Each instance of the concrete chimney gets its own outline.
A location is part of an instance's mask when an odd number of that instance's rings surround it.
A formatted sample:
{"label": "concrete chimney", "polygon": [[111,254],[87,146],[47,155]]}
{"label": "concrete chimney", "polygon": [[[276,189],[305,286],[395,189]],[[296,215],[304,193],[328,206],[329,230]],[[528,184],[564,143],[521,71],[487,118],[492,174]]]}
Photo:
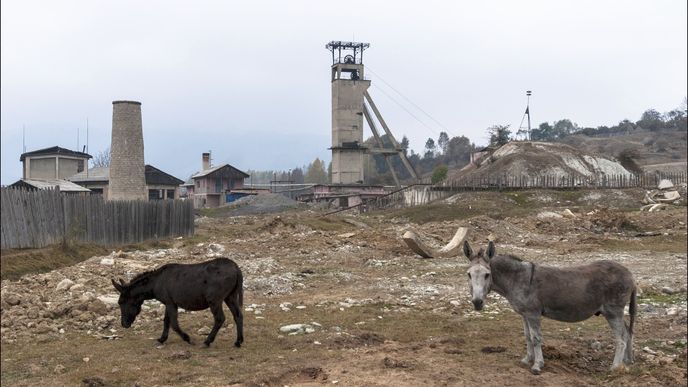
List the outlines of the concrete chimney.
{"label": "concrete chimney", "polygon": [[202,170],[206,170],[210,168],[210,153],[203,153],[202,156]]}
{"label": "concrete chimney", "polygon": [[111,160],[109,177],[108,198],[112,200],[144,200],[148,198],[145,179],[144,146],[142,131],[141,102],[132,101],[113,101],[113,113],[111,147]]}

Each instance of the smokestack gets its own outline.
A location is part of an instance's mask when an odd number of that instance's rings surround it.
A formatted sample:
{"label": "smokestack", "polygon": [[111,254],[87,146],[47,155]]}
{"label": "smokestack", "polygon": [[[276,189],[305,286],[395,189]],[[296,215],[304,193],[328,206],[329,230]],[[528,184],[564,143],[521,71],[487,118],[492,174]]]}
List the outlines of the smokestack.
{"label": "smokestack", "polygon": [[202,156],[202,170],[206,170],[210,168],[210,153],[203,153]]}
{"label": "smokestack", "polygon": [[146,200],[148,196],[146,189],[144,155],[144,145],[142,131],[141,103],[134,101],[113,101],[113,113],[111,147],[111,158],[109,178],[108,196],[109,200]]}

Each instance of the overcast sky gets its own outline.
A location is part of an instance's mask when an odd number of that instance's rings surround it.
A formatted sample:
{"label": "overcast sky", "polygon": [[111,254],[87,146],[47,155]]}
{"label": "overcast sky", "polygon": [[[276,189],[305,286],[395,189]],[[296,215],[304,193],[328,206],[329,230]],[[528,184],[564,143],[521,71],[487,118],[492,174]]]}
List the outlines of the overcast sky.
{"label": "overcast sky", "polygon": [[[625,118],[636,121],[647,107],[664,112],[680,106],[687,93],[687,25],[685,0],[634,1],[412,1],[353,1],[343,2],[305,1],[48,1],[2,0],[1,9],[1,104],[2,184],[10,184],[21,177],[22,127],[26,128],[26,151],[57,145],[72,149],[85,143],[87,118],[89,129],[89,152],[94,155],[110,146],[112,101],[124,99],[142,101],[145,162],[183,179],[200,168],[202,152],[212,150],[214,164],[229,163],[242,170],[286,169],[310,163],[316,156],[329,162],[331,121],[330,54],[323,46],[330,40],[353,40],[371,43],[363,58],[373,85],[369,91],[396,137],[408,136],[413,150],[421,151],[428,136],[435,139],[445,127],[450,136],[465,135],[478,144],[486,143],[485,128],[495,124],[519,125],[526,105],[525,90],[534,90],[530,105],[534,125],[567,117],[582,126],[612,125]],[[385,84],[383,80],[430,115],[432,120]],[[420,122],[387,96],[385,92],[412,112]]]}

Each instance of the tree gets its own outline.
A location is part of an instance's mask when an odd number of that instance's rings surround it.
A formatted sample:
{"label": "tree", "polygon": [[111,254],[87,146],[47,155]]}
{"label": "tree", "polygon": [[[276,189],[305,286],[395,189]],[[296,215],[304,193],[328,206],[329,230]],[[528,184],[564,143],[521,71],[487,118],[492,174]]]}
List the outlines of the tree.
{"label": "tree", "polygon": [[490,146],[501,146],[509,142],[511,132],[509,129],[509,125],[495,125],[488,128],[487,130],[490,140]]}
{"label": "tree", "polygon": [[410,144],[409,139],[404,135],[400,144],[400,146],[403,150],[405,155],[406,155]]}
{"label": "tree", "polygon": [[325,170],[324,163],[317,157],[308,167],[304,180],[306,183],[317,184],[327,184],[327,173]]}
{"label": "tree", "polygon": [[425,153],[424,157],[427,158],[433,158],[435,154],[436,150],[436,146],[434,141],[432,138],[428,138],[425,145]]}
{"label": "tree", "polygon": [[110,147],[109,147],[104,150],[98,153],[92,160],[93,167],[109,167],[111,162],[111,158]]}
{"label": "tree", "polygon": [[440,165],[434,168],[431,178],[431,183],[433,184],[437,184],[442,181],[446,179],[448,171],[448,167],[444,165]]}
{"label": "tree", "polygon": [[470,155],[474,147],[468,138],[464,136],[458,136],[450,139],[447,146],[447,150],[445,154],[445,162],[450,164],[463,165],[468,163],[470,159]]}
{"label": "tree", "polygon": [[554,139],[560,139],[574,133],[578,130],[578,126],[569,119],[562,119],[554,123],[553,129]]}
{"label": "tree", "polygon": [[661,129],[664,125],[663,117],[661,113],[654,109],[648,109],[642,114],[641,119],[636,123],[641,127],[648,130],[655,131]]}
{"label": "tree", "polygon": [[532,129],[531,134],[531,140],[536,141],[550,141],[554,139],[554,132],[552,127],[549,123],[545,122],[541,123],[537,129]]}
{"label": "tree", "polygon": [[292,170],[291,175],[291,180],[296,184],[300,184],[304,183],[304,176],[303,171],[301,168],[297,167]]}
{"label": "tree", "polygon": [[450,140],[448,134],[445,132],[440,132],[438,139],[437,144],[441,153],[444,155],[447,153],[447,148]]}

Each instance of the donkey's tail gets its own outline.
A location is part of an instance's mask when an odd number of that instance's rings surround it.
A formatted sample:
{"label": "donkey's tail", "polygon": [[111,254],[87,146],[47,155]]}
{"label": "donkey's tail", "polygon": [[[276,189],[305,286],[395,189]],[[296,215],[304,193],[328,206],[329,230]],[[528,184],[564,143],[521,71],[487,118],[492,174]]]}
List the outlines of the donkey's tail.
{"label": "donkey's tail", "polygon": [[239,270],[238,273],[237,278],[237,282],[235,290],[235,296],[238,302],[238,303],[240,310],[243,310],[243,292],[244,294],[243,285],[243,276],[241,270]]}
{"label": "donkey's tail", "polygon": [[631,294],[631,298],[629,308],[630,321],[629,328],[629,333],[632,337],[633,334],[634,324],[637,312],[637,287],[634,287],[634,289]]}

